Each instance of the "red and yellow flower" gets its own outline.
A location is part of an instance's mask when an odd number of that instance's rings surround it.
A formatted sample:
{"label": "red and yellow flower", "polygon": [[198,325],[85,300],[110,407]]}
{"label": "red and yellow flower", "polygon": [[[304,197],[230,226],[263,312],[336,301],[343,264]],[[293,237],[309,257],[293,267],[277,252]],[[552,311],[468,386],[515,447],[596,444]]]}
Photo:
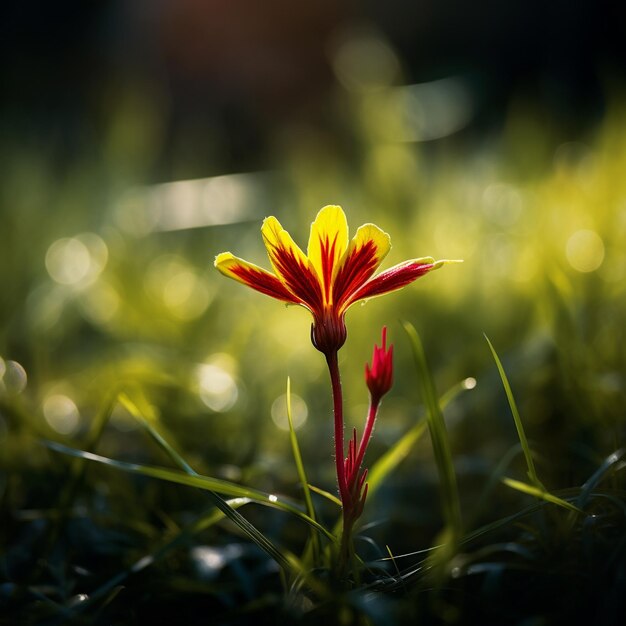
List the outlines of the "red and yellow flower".
{"label": "red and yellow flower", "polygon": [[327,356],[338,350],[346,340],[345,312],[356,302],[398,290],[430,271],[441,267],[446,261],[436,261],[430,257],[408,260],[378,274],[374,274],[391,248],[389,235],[373,224],[366,224],[358,228],[353,238],[349,240],[347,220],[340,206],[329,205],[321,209],[311,226],[306,255],[274,216],[264,219],[261,232],[275,274],[226,252],[216,255],[215,266],[220,272],[260,292],[285,302],[300,305],[308,309],[313,317],[311,333],[313,345]]}

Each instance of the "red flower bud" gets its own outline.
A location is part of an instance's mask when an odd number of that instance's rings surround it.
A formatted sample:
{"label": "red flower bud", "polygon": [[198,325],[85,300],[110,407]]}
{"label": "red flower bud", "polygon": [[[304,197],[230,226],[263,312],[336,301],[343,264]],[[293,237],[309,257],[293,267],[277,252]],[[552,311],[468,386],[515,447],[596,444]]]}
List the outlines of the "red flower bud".
{"label": "red flower bud", "polygon": [[365,377],[367,385],[373,400],[377,402],[389,391],[393,383],[393,344],[387,350],[386,343],[387,328],[383,326],[382,333],[382,339],[381,346],[374,345],[371,368],[367,363],[365,367]]}

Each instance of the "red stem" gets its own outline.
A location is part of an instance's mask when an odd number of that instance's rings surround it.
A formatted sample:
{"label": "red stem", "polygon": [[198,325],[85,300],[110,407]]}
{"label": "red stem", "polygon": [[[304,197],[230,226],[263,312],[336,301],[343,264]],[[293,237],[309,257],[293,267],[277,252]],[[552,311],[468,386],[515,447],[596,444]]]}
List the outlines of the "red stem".
{"label": "red stem", "polygon": [[380,402],[380,398],[371,397],[368,415],[362,437],[358,448],[358,452],[353,467],[353,476],[357,476],[363,461],[364,455],[370,440],[378,409]]}
{"label": "red stem", "polygon": [[331,380],[334,409],[334,422],[335,456],[336,468],[339,491],[344,511],[350,502],[345,470],[343,408],[342,393],[340,376],[338,364],[337,350],[326,355]]}

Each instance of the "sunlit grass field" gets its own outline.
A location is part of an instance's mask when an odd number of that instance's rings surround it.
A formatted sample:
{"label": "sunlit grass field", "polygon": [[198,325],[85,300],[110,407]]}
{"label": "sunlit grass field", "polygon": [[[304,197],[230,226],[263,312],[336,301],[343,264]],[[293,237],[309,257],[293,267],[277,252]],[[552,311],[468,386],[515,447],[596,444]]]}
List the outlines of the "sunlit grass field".
{"label": "sunlit grass field", "polygon": [[[0,622],[8,624],[278,623],[293,624],[507,624],[624,623],[626,574],[624,458],[626,365],[626,123],[618,101],[586,136],[563,139],[521,106],[512,112],[503,126],[478,140],[405,142],[395,99],[343,101],[336,113],[351,139],[335,146],[331,138],[301,131],[277,138],[272,169],[156,184],[147,180],[154,130],[139,111],[124,110],[102,150],[68,168],[56,168],[52,155],[13,145],[2,173],[0,376]],[[367,458],[372,488],[355,534],[356,567],[338,583],[330,566],[339,517],[334,476],[332,402],[323,356],[310,345],[310,316],[302,308],[285,306],[224,278],[213,268],[214,255],[227,250],[270,269],[259,231],[263,217],[275,214],[303,248],[315,213],[326,204],[342,205],[352,229],[371,221],[390,234],[393,247],[382,268],[416,257],[464,259],[425,276],[398,293],[352,307],[347,316],[348,340],[340,352],[347,429],[362,426],[368,399],[363,370],[384,325],[394,346],[394,385],[382,405]],[[292,428],[286,411],[289,378]]]}

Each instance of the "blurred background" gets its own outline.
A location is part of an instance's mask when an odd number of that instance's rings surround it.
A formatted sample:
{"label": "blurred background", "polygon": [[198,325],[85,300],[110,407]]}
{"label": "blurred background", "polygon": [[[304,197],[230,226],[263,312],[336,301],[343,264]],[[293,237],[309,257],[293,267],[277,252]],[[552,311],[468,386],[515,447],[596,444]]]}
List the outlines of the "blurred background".
{"label": "blurred background", "polygon": [[[483,332],[501,354],[534,446],[548,487],[577,485],[624,439],[626,223],[625,7],[609,0],[476,2],[420,0],[351,1],[139,0],[132,2],[21,2],[4,6],[0,29],[2,95],[0,105],[0,450],[2,507],[12,516],[2,532],[7,542],[26,546],[37,534],[18,512],[55,506],[54,485],[66,480],[67,460],[39,445],[42,437],[81,447],[104,397],[118,384],[131,386],[142,395],[183,455],[198,471],[297,496],[297,476],[290,456],[284,402],[287,375],[291,377],[296,422],[310,481],[332,491],[330,396],[323,358],[309,343],[309,314],[266,298],[222,277],[213,268],[214,255],[226,250],[269,268],[258,229],[264,216],[275,215],[304,248],[314,214],[325,204],[342,204],[352,230],[371,220],[391,235],[393,247],[384,268],[411,257],[462,258],[465,264],[445,267],[403,291],[350,310],[342,364],[349,426],[361,424],[368,403],[362,369],[384,324],[396,348],[396,385],[383,406],[369,455],[375,460],[423,414],[413,364],[400,320],[409,320],[421,332],[439,393],[470,376],[478,386],[454,402],[446,412],[463,498],[470,502],[517,436]],[[426,437],[369,506],[367,519],[380,522],[380,537],[399,537],[396,551],[420,549],[440,527],[436,475]],[[158,485],[138,496],[126,476],[93,467],[83,497],[115,526],[122,514],[160,524],[154,510],[169,515],[196,507],[195,495]],[[130,461],[165,463],[126,411],[117,406],[97,450]],[[273,531],[288,543],[291,531],[281,516]],[[486,514],[511,506],[505,493]],[[27,567],[28,557],[13,554],[14,562]],[[269,529],[265,510],[256,521]]]}

